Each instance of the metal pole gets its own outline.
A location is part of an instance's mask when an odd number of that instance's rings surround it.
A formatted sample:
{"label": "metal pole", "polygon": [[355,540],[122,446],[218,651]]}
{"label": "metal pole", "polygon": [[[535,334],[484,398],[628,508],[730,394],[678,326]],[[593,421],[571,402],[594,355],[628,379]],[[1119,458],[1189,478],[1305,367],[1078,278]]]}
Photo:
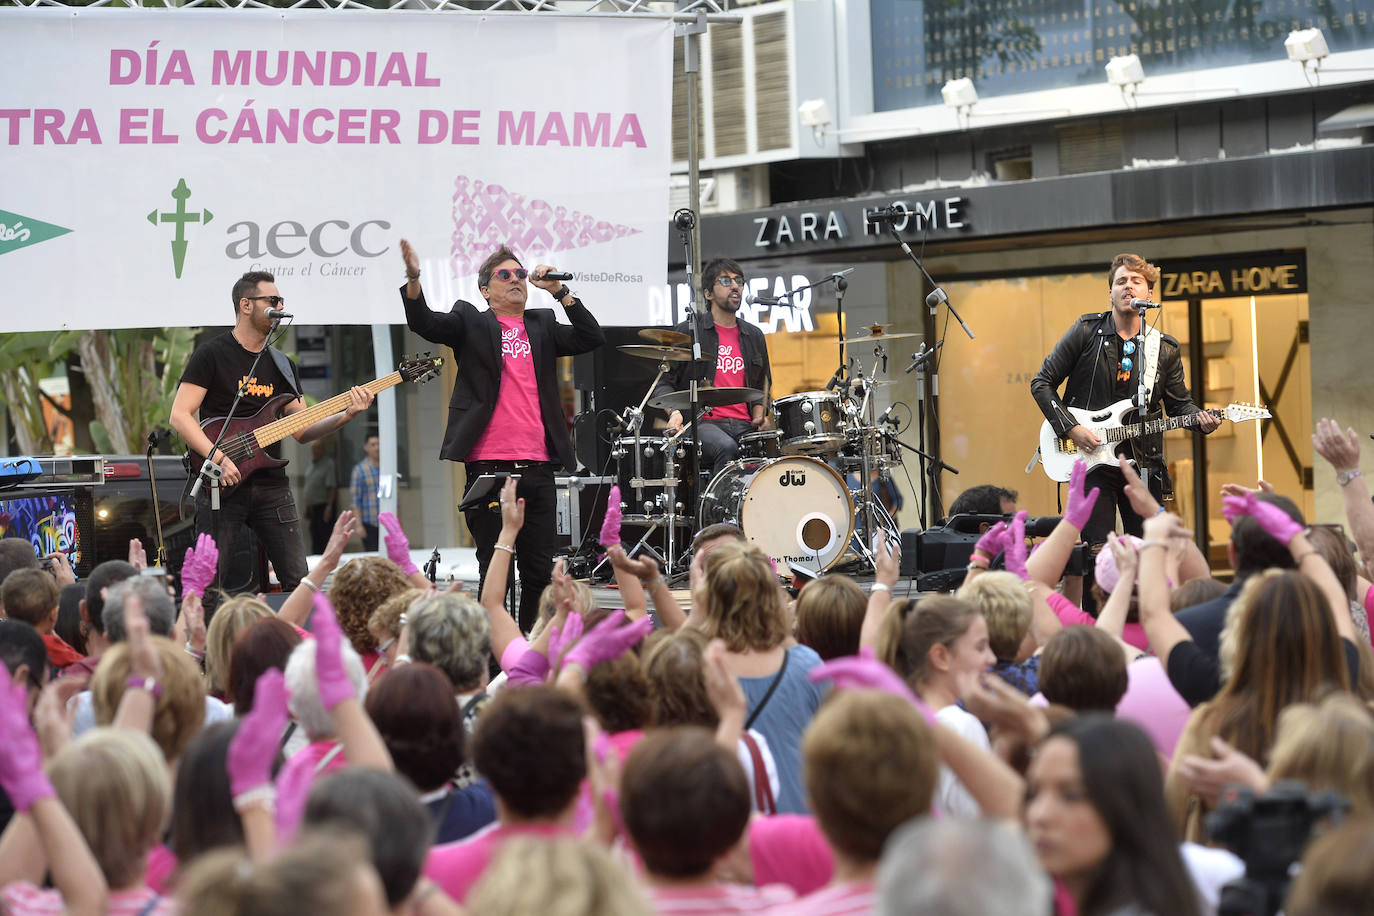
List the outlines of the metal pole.
{"label": "metal pole", "polygon": [[[699,93],[700,69],[700,36],[708,30],[707,12],[698,10],[694,22],[679,25],[675,28],[684,41],[684,67],[687,111],[687,155],[689,190],[689,205],[695,214],[701,213],[701,202],[699,172],[700,155],[698,127],[700,102]],[[699,277],[701,264],[700,223],[699,218],[692,229],[691,262],[689,266],[689,277]]]}

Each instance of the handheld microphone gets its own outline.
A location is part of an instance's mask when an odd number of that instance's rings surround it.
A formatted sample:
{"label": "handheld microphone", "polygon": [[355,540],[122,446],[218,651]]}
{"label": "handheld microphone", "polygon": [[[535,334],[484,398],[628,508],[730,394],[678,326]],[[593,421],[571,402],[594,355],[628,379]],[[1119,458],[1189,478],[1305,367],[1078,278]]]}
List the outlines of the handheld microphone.
{"label": "handheld microphone", "polygon": [[546,280],[567,281],[573,279],[573,274],[568,272],[560,272],[548,271],[541,274],[539,279]]}
{"label": "handheld microphone", "polygon": [[270,319],[277,320],[285,318],[294,318],[291,314],[282,309],[274,308],[268,308],[265,312],[266,317]]}
{"label": "handheld microphone", "polygon": [[1144,309],[1161,308],[1163,305],[1146,299],[1134,298],[1129,302],[1132,309]]}
{"label": "handheld microphone", "polygon": [[776,305],[782,302],[785,297],[753,296],[749,296],[746,301],[752,305],[756,305],[760,304],[767,305]]}

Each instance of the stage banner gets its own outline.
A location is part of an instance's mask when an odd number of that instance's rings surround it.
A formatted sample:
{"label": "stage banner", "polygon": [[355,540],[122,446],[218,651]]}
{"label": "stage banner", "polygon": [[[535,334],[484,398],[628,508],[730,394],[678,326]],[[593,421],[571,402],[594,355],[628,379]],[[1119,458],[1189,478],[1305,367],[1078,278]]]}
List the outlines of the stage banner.
{"label": "stage banner", "polygon": [[[605,325],[643,323],[644,304],[666,279],[673,25],[669,20],[621,17],[248,10],[0,9],[0,151],[0,274],[5,292],[0,331],[231,324],[232,284],[245,270],[270,270],[295,319],[303,324],[403,324],[401,237],[410,240],[422,258],[422,279],[431,307],[446,310],[457,296],[480,304],[475,270],[495,247],[508,242],[528,267],[547,262],[576,275],[569,283]],[[552,306],[549,294],[531,287],[530,306]]]}

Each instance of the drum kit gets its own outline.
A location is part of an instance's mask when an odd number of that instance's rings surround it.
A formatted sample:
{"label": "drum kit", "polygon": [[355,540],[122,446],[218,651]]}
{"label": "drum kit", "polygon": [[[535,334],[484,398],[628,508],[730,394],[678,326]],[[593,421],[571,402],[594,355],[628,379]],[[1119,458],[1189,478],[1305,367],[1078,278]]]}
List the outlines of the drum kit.
{"label": "drum kit", "polygon": [[[873,345],[873,369],[845,378],[849,365],[842,366],[825,389],[791,394],[773,401],[770,428],[747,433],[739,441],[740,456],[713,476],[697,479],[691,471],[693,443],[688,423],[679,430],[643,430],[644,406],[689,412],[693,399],[689,389],[651,397],[670,364],[692,360],[689,334],[656,327],[638,332],[648,343],[617,348],[628,355],[660,361],[659,371],[638,406],[627,409],[611,453],[616,462],[624,525],[648,527],[635,549],[645,546],[653,532],[664,530],[667,550],[661,558],[672,576],[679,533],[722,522],[739,525],[748,541],[765,551],[785,577],[793,567],[813,576],[835,567],[862,564],[872,568],[876,565],[867,543],[873,531],[884,530],[890,539],[899,537],[898,526],[869,483],[876,477],[886,479],[902,461],[902,447],[886,417],[876,417],[875,389],[892,382],[877,378],[880,365],[886,367],[885,341],[916,336],[909,333],[887,333],[881,325],[872,325],[864,334],[842,341],[843,345]],[[764,396],[758,389],[699,387],[694,395],[703,419],[710,408],[756,400]]]}

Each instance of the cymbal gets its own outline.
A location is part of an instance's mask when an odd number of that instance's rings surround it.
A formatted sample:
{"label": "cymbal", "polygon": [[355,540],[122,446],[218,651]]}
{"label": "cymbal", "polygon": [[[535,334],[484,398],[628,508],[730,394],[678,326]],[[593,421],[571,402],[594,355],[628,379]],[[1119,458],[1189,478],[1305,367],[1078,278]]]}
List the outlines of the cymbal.
{"label": "cymbal", "polygon": [[[698,404],[702,407],[715,407],[741,403],[753,399],[762,397],[762,392],[757,389],[745,387],[702,387],[698,389]],[[649,401],[649,406],[669,411],[686,409],[691,406],[690,390],[682,390],[669,393]]]}
{"label": "cymbal", "polygon": [[915,337],[919,335],[913,332],[898,332],[894,333],[885,331],[885,326],[880,324],[867,325],[868,333],[844,340],[844,344],[855,344],[885,340]]}
{"label": "cymbal", "polygon": [[645,328],[638,332],[639,337],[654,344],[675,347],[685,347],[691,343],[691,335],[686,333],[665,328]]}
{"label": "cymbal", "polygon": [[690,350],[680,348],[664,346],[634,345],[621,345],[616,348],[627,355],[660,361],[676,362],[691,361],[692,355]]}

